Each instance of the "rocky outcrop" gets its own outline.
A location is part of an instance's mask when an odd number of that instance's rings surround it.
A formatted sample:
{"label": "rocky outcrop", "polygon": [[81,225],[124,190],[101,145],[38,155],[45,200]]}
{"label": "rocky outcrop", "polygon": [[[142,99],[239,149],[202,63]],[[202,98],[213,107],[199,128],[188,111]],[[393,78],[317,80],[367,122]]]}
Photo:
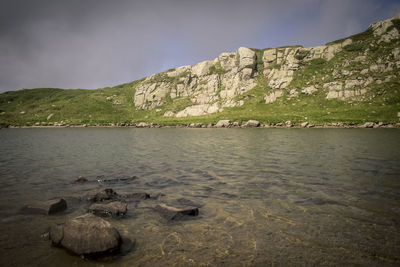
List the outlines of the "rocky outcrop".
{"label": "rocky outcrop", "polygon": [[179,112],[174,116],[178,117],[197,116],[205,115],[211,113],[217,112],[219,109],[218,104],[216,103],[212,104],[203,104],[190,106]]}
{"label": "rocky outcrop", "polygon": [[186,66],[148,77],[137,86],[134,98],[134,104],[137,108],[144,109],[151,109],[164,104],[167,96],[173,99],[185,97],[189,97],[193,105],[175,113],[171,111],[164,113],[165,117],[174,116],[178,117],[195,116],[199,116],[220,111],[222,107],[241,105],[234,102],[233,97],[252,89],[256,84],[254,77],[256,62],[256,55],[254,51],[248,48],[242,47],[235,53],[223,53],[217,58],[211,61],[204,61],[192,66]]}
{"label": "rocky outcrop", "polygon": [[279,97],[283,96],[283,91],[281,90],[276,90],[278,91],[274,91],[269,94],[265,95],[265,103],[267,104],[275,102]]}
{"label": "rocky outcrop", "polygon": [[[392,19],[400,19],[400,14],[393,18],[371,24],[369,28],[362,36],[375,36],[373,41],[362,47],[360,37],[355,36],[329,43],[325,45],[306,48],[299,46],[282,47],[260,50],[241,47],[234,53],[223,53],[213,60],[204,61],[192,66],[185,66],[150,76],[137,85],[133,104],[139,109],[151,109],[181,98],[190,99],[190,103],[178,110],[164,112],[165,117],[180,117],[201,116],[222,111],[227,107],[242,106],[247,99],[238,97],[252,89],[258,84],[265,89],[264,98],[266,104],[274,103],[280,96],[291,99],[298,97],[302,94],[309,95],[315,95],[320,92],[324,94],[326,99],[338,99],[343,100],[351,98],[359,101],[368,91],[368,86],[372,83],[378,83],[389,82],[393,77],[389,75],[383,79],[374,79],[366,77],[372,73],[392,72],[400,68],[400,49],[395,47],[392,52],[390,57],[371,63],[369,56],[369,50],[374,49],[381,43],[389,43],[400,38],[400,32]],[[327,62],[331,61],[341,51],[354,51],[354,58],[346,58],[335,64],[326,77],[316,77],[319,71],[315,69],[313,77],[307,77],[307,82],[296,88],[292,84],[295,78],[302,79],[297,74],[308,65]],[[358,63],[357,67],[352,69],[353,63]]]}
{"label": "rocky outcrop", "polygon": [[117,251],[121,243],[121,238],[119,232],[108,222],[92,214],[86,214],[67,221],[65,225],[56,225],[50,228],[50,239],[55,246],[60,246],[78,255],[87,255],[98,256]]}

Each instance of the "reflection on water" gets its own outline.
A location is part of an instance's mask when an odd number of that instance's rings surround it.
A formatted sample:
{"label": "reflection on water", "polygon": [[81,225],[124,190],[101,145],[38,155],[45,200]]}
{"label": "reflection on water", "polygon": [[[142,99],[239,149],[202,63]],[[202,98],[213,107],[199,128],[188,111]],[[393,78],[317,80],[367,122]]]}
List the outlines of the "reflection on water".
{"label": "reflection on water", "polygon": [[[215,265],[237,266],[298,265],[399,265],[400,259],[400,131],[395,129],[116,129],[8,129],[0,131],[0,266],[24,266],[28,265],[53,266],[114,265],[118,266]],[[54,223],[59,223],[86,212],[86,206],[72,202],[66,214],[51,216],[27,216],[18,214],[18,209],[26,203],[61,196],[80,197],[99,185],[95,183],[76,184],[72,181],[81,175],[95,181],[96,176],[117,177],[138,176],[133,182],[111,185],[117,193],[144,192],[159,197],[128,205],[128,216],[122,219],[108,219],[125,236],[137,241],[134,251],[123,257],[107,261],[91,262],[69,254],[61,249],[53,248],[41,235]],[[183,197],[202,205],[198,217],[175,222],[166,222],[152,208],[160,202],[170,202]]]}

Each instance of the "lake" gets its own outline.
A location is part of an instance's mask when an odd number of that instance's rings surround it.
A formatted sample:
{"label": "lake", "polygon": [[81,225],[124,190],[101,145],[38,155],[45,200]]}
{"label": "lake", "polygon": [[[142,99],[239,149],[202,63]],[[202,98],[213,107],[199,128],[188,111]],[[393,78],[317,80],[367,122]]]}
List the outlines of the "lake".
{"label": "lake", "polygon": [[[208,265],[212,266],[329,265],[398,266],[400,262],[400,130],[396,129],[167,129],[103,128],[61,128],[57,129],[0,129],[0,266],[189,266]],[[91,190],[103,186],[96,182],[97,176],[109,178],[138,176],[130,183],[118,183],[111,186],[117,193],[148,192],[153,198],[129,204],[127,217],[119,219],[107,218],[123,236],[135,241],[134,249],[128,254],[111,259],[92,261],[72,255],[62,249],[53,247],[43,234],[53,225],[85,213],[87,209],[86,203],[70,205],[65,213],[48,216],[19,214],[20,208],[28,203],[57,197],[82,198]],[[158,203],[168,203],[183,197],[200,204],[199,216],[169,222],[153,209]],[[92,182],[81,184],[73,183],[78,176],[85,176]]]}

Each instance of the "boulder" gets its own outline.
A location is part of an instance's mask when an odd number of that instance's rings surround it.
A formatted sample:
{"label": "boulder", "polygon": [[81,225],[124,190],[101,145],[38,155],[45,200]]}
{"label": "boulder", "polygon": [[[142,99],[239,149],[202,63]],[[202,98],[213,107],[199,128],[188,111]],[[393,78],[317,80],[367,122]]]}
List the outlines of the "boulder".
{"label": "boulder", "polygon": [[127,212],[127,204],[119,201],[112,201],[114,202],[104,203],[96,203],[92,204],[89,208],[89,212],[102,216],[122,216],[126,214]]}
{"label": "boulder", "polygon": [[21,210],[22,213],[27,214],[38,214],[49,215],[61,212],[67,209],[67,202],[62,198],[58,198],[60,199],[54,199],[46,201],[38,202],[28,205],[24,206]]}
{"label": "boulder", "polygon": [[231,126],[230,120],[222,120],[218,121],[216,125],[214,126],[218,128],[224,128],[222,127],[226,128],[230,126]]}
{"label": "boulder", "polygon": [[254,69],[256,62],[256,55],[254,51],[248,48],[244,47],[240,47],[238,50],[239,62],[239,69],[249,68]]}
{"label": "boulder", "polygon": [[303,124],[302,122],[300,126],[303,128],[306,128],[309,124],[309,122],[303,122]]}
{"label": "boulder", "polygon": [[312,85],[312,86],[307,87],[302,89],[302,91],[300,91],[304,94],[310,95],[313,94],[319,90],[316,87]]}
{"label": "boulder", "polygon": [[121,237],[118,231],[108,222],[92,214],[84,214],[86,215],[79,216],[67,221],[65,225],[57,225],[50,228],[50,238],[53,244],[53,245],[60,246],[78,255],[88,255],[99,256],[118,251],[121,243]]}
{"label": "boulder", "polygon": [[164,217],[170,220],[176,220],[181,218],[184,216],[196,216],[200,213],[197,207],[187,206],[182,206],[178,205],[172,206],[164,204],[158,204],[155,209]]}
{"label": "boulder", "polygon": [[245,127],[258,127],[260,126],[260,122],[256,120],[250,120],[245,123]]}
{"label": "boulder", "polygon": [[141,122],[135,126],[138,128],[145,128],[150,127],[150,125],[144,122]]}
{"label": "boulder", "polygon": [[375,124],[372,122],[367,122],[359,127],[363,128],[373,128]]}
{"label": "boulder", "polygon": [[87,194],[87,200],[90,201],[97,202],[101,201],[114,199],[117,197],[117,193],[112,190],[114,189],[94,189]]}

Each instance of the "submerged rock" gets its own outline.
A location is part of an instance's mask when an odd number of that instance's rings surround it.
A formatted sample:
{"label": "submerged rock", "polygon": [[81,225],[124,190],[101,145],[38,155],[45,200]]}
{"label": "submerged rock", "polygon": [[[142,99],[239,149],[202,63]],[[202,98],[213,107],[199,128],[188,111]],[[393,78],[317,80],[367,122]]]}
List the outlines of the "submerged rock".
{"label": "submerged rock", "polygon": [[179,205],[187,206],[192,207],[200,208],[204,205],[199,203],[194,202],[191,200],[184,198],[180,198],[178,199],[173,203],[177,202],[176,203]]}
{"label": "submerged rock", "polygon": [[74,181],[80,183],[89,181],[87,179],[87,178],[82,176],[78,176],[78,178]]}
{"label": "submerged rock", "polygon": [[89,201],[98,202],[106,200],[116,199],[117,197],[117,193],[113,191],[114,190],[109,188],[107,189],[95,189],[91,191],[87,194],[87,200]]}
{"label": "submerged rock", "polygon": [[39,214],[50,215],[59,212],[61,212],[67,209],[67,202],[62,198],[58,198],[60,199],[55,199],[51,200],[38,202],[28,205],[24,206],[21,210],[22,213],[27,214]]}
{"label": "submerged rock", "polygon": [[81,255],[101,256],[110,253],[118,252],[121,244],[121,237],[118,231],[107,221],[91,214],[84,214],[86,215],[79,216],[70,220],[64,225],[58,225],[51,227],[50,234],[50,238],[54,246],[60,246],[76,254]]}
{"label": "submerged rock", "polygon": [[[101,183],[111,184],[114,183],[125,183],[130,182],[137,179],[137,177],[135,176],[127,177],[113,178],[109,179],[105,179],[104,180],[103,176],[98,176],[98,182]],[[102,177],[103,179],[101,179]]]}
{"label": "submerged rock", "polygon": [[138,193],[133,193],[121,195],[119,195],[119,199],[122,200],[130,202],[131,201],[137,201],[144,200],[150,198],[150,195],[144,192],[136,192]]}
{"label": "submerged rock", "polygon": [[113,201],[115,202],[103,203],[96,203],[92,204],[89,208],[89,212],[102,216],[122,216],[126,214],[127,212],[127,205],[128,204],[117,201]]}
{"label": "submerged rock", "polygon": [[186,215],[187,216],[196,216],[200,213],[197,207],[187,206],[181,206],[175,205],[177,206],[172,206],[164,204],[160,204],[155,207],[155,208],[162,216],[170,220],[176,220],[181,218]]}

